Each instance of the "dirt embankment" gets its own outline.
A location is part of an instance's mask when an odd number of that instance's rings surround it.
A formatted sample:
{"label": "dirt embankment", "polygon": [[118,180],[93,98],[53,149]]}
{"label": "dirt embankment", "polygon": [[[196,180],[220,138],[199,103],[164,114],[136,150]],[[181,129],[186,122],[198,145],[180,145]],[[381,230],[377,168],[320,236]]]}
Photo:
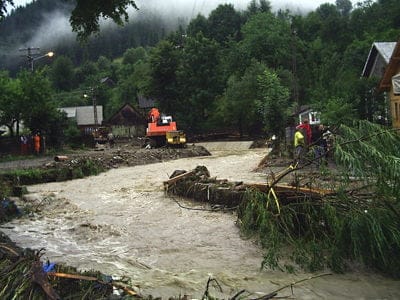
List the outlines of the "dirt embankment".
{"label": "dirt embankment", "polygon": [[95,149],[76,151],[68,154],[60,153],[61,160],[51,156],[41,157],[32,159],[20,160],[0,163],[0,170],[9,170],[35,168],[50,168],[64,166],[73,166],[77,161],[88,160],[94,160],[106,169],[117,168],[121,166],[133,166],[154,163],[188,157],[206,156],[211,154],[205,147],[193,145],[188,145],[184,148],[168,148],[146,149],[130,144],[121,144],[112,148],[106,147]]}

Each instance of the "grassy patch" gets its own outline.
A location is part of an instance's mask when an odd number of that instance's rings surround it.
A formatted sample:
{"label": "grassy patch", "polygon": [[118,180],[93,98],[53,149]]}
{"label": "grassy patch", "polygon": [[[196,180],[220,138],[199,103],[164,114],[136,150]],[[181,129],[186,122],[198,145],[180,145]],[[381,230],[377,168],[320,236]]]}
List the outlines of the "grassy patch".
{"label": "grassy patch", "polygon": [[[346,268],[346,262],[350,260],[360,262],[364,265],[394,277],[400,277],[400,257],[395,253],[400,253],[400,221],[395,211],[384,201],[362,201],[356,202],[341,195],[335,198],[329,198],[311,202],[306,197],[281,205],[279,214],[269,203],[267,195],[253,191],[247,191],[238,213],[242,232],[248,235],[256,235],[259,239],[266,252],[264,256],[263,267],[285,270],[294,270],[299,267],[311,271],[321,270],[328,267],[337,272],[343,272]],[[293,265],[281,265],[281,257],[289,257]]]}
{"label": "grassy patch", "polygon": [[72,165],[65,165],[52,168],[35,168],[10,171],[0,174],[0,181],[6,183],[9,185],[26,185],[58,181],[62,181],[80,178],[82,178],[86,176],[97,175],[105,170],[101,163],[90,159],[81,159],[83,160],[78,160]]}

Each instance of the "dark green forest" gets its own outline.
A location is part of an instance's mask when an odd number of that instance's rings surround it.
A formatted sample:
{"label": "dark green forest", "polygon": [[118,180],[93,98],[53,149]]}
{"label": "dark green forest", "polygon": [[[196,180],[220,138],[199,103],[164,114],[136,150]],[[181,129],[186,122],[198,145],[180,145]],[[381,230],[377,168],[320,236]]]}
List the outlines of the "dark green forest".
{"label": "dark green forest", "polygon": [[[0,123],[10,127],[23,120],[28,129],[45,129],[58,135],[62,133],[64,126],[55,108],[60,107],[92,104],[90,99],[82,96],[89,92],[95,93],[99,105],[104,105],[105,120],[127,102],[137,107],[139,95],[154,99],[161,111],[173,115],[182,129],[191,134],[224,129],[234,130],[242,135],[283,135],[285,126],[291,125],[291,117],[301,105],[308,105],[321,112],[322,121],[328,125],[349,124],[355,120],[367,120],[374,122],[383,117],[389,118],[383,96],[376,92],[377,79],[360,78],[372,43],[378,41],[398,41],[400,30],[400,4],[398,0],[363,1],[353,7],[349,0],[337,0],[335,4],[322,4],[316,10],[300,15],[287,10],[272,11],[270,2],[265,0],[250,0],[246,10],[238,10],[231,4],[219,5],[206,16],[200,14],[190,19],[167,20],[155,13],[143,15],[140,10],[124,27],[106,26],[96,35],[81,43],[73,35],[54,40],[47,48],[55,53],[55,57],[36,60],[32,73],[23,51],[19,51],[37,32],[43,21],[43,16],[57,13],[71,15],[71,5],[61,0],[38,0],[24,7],[17,8],[0,23],[0,104],[1,108]],[[112,85],[100,84],[103,78],[111,79]],[[28,45],[35,48],[43,45]]]}

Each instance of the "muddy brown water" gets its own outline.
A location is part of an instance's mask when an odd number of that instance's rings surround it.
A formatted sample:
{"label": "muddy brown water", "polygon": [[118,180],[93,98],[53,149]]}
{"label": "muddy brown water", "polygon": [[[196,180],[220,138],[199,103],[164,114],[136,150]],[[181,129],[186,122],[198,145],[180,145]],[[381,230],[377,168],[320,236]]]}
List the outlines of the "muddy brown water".
{"label": "muddy brown water", "polygon": [[[106,274],[129,277],[132,285],[138,286],[142,294],[164,297],[189,295],[194,298],[202,298],[209,277],[215,278],[222,287],[223,292],[210,288],[211,295],[226,299],[243,289],[253,293],[253,298],[268,293],[298,280],[314,275],[307,273],[288,274],[280,271],[260,270],[263,251],[253,240],[243,239],[235,223],[236,214],[187,209],[179,206],[176,201],[183,206],[196,209],[205,207],[198,203],[166,196],[163,191],[163,183],[174,170],[190,170],[202,164],[217,178],[248,182],[265,182],[266,175],[252,171],[266,154],[266,149],[250,149],[242,144],[232,143],[211,151],[213,156],[181,159],[155,164],[114,169],[96,176],[64,182],[52,183],[29,186],[26,200],[40,204],[41,212],[3,225],[1,229],[22,247],[46,248],[44,259],[71,265],[81,269],[96,269]],[[400,281],[386,278],[379,275],[359,271],[343,275],[337,274],[309,280],[293,287],[295,299],[400,299]],[[279,296],[290,296],[292,291],[288,288],[279,292]]]}

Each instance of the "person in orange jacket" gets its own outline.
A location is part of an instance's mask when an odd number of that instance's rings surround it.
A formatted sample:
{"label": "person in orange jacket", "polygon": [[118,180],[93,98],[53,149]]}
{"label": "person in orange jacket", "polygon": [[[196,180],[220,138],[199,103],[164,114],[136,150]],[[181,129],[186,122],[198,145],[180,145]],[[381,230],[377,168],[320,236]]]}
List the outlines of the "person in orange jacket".
{"label": "person in orange jacket", "polygon": [[35,155],[36,154],[38,155],[40,152],[40,136],[37,132],[33,138],[34,146]]}

